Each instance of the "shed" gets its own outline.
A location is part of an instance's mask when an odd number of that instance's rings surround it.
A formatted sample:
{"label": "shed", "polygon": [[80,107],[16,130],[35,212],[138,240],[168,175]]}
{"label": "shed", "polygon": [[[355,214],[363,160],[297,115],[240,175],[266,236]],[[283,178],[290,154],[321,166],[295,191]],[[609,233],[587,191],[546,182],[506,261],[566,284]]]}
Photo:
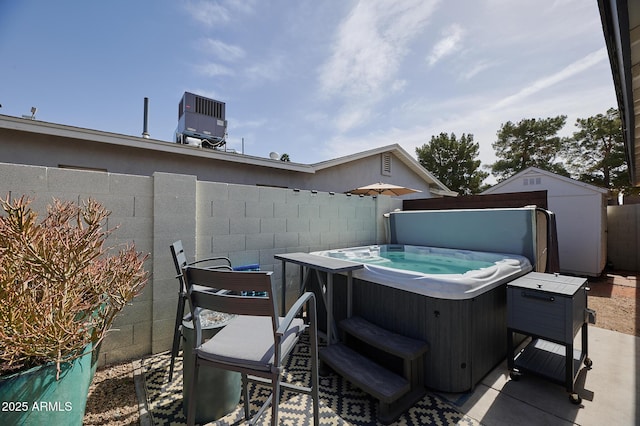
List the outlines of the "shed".
{"label": "shed", "polygon": [[599,276],[607,263],[607,206],[608,190],[553,173],[534,167],[530,167],[486,190],[482,194],[495,194],[547,190],[548,209],[556,214],[560,272],[579,275]]}

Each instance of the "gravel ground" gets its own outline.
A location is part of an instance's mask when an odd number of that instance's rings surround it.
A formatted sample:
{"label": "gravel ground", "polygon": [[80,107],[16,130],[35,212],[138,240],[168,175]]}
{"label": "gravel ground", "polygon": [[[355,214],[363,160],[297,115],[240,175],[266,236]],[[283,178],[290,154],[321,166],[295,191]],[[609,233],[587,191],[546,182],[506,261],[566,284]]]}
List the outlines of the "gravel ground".
{"label": "gravel ground", "polygon": [[615,274],[608,274],[604,277],[597,279],[591,279],[589,283],[590,289],[588,300],[588,307],[596,311],[596,326],[602,328],[636,336],[640,336],[640,318],[637,314],[637,308],[640,303],[640,294],[637,288],[640,283],[640,276],[633,274],[617,273]]}
{"label": "gravel ground", "polygon": [[138,425],[140,419],[139,410],[134,381],[134,370],[132,361],[103,368],[97,370],[90,388],[83,425],[106,425],[113,426]]}
{"label": "gravel ground", "polygon": [[[134,382],[134,365],[131,361],[123,364],[108,366],[97,371],[90,389],[84,421],[84,425],[107,425],[111,426],[134,425],[139,424],[140,417]],[[636,314],[637,307],[640,302],[640,293],[636,292],[640,277],[634,274],[616,273],[606,275],[600,278],[590,280],[589,285],[591,289],[588,299],[588,306],[597,312],[597,327],[632,335],[640,336],[640,319]]]}

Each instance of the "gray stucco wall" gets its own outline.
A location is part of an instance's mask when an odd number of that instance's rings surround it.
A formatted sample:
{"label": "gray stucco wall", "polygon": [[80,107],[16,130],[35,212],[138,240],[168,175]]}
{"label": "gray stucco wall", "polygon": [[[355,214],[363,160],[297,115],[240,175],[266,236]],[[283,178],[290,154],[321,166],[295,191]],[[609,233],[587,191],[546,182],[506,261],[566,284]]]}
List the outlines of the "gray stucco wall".
{"label": "gray stucco wall", "polygon": [[429,187],[423,179],[405,165],[400,159],[393,155],[391,157],[391,174],[382,174],[382,155],[373,155],[325,169],[318,170],[313,176],[301,176],[305,188],[327,191],[335,191],[336,183],[340,182],[344,188],[343,192],[378,182],[397,184],[410,188],[416,189],[421,191],[402,198],[431,198],[433,194],[429,193]]}
{"label": "gray stucco wall", "polygon": [[151,176],[156,172],[163,172],[180,174],[185,173],[196,176],[198,179],[251,185],[266,184],[274,186],[296,187],[297,172],[217,160],[187,154],[196,148],[182,146],[184,155],[123,145],[119,146],[85,140],[22,132],[5,129],[0,129],[0,161],[7,163],[37,165],[51,167],[65,166],[100,169],[115,173]]}
{"label": "gray stucco wall", "polygon": [[[385,237],[382,214],[401,207],[401,200],[384,196],[375,198],[307,191],[201,181],[194,176],[158,172],[148,176],[141,176],[0,163],[0,196],[19,197],[24,194],[34,199],[33,207],[42,214],[52,197],[76,202],[92,197],[112,211],[108,226],[121,226],[109,239],[110,244],[134,241],[138,250],[150,254],[145,266],[150,273],[151,280],[141,295],[116,318],[114,329],[104,341],[100,356],[101,365],[169,350],[173,333],[178,288],[169,247],[174,240],[181,239],[191,259],[222,255],[229,256],[234,264],[259,263],[263,270],[271,270],[278,286],[282,285],[280,265],[274,261],[273,255],[278,253],[327,249],[383,242]],[[292,299],[298,282],[297,268],[287,268],[286,284]]]}
{"label": "gray stucco wall", "polygon": [[[138,138],[128,138],[114,134],[111,138],[119,144],[101,142],[85,139],[28,132],[9,128],[0,128],[0,162],[15,164],[26,164],[50,167],[69,167],[100,170],[115,173],[151,176],[156,172],[193,175],[200,181],[224,182],[248,185],[263,185],[341,193],[366,185],[380,181],[397,184],[421,190],[416,196],[423,198],[431,197],[428,184],[397,157],[392,155],[392,175],[382,174],[380,154],[315,171],[311,166],[301,165],[294,170],[243,163],[247,157],[240,154],[224,153],[223,157],[239,161],[227,161],[206,156],[207,150],[153,140],[149,141]],[[157,147],[171,147],[175,152],[164,152]],[[76,133],[87,136],[92,131],[80,129],[85,131]],[[267,165],[270,160],[262,159]]]}

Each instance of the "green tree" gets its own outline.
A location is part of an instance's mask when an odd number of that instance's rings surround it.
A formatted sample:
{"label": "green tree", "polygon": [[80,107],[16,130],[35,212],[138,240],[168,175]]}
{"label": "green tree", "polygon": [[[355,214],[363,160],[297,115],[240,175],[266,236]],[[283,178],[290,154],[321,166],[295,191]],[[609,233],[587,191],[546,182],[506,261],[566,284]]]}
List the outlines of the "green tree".
{"label": "green tree", "polygon": [[290,162],[290,159],[289,154],[285,153],[283,153],[280,158],[280,161],[286,162]]}
{"label": "green tree", "polygon": [[533,166],[565,176],[569,176],[568,172],[561,163],[557,162],[558,156],[561,152],[565,139],[557,135],[566,122],[566,116],[562,115],[543,119],[524,119],[515,124],[510,121],[503,124],[497,134],[497,141],[492,144],[498,160],[490,166],[492,174],[500,181],[505,179],[529,167]]}
{"label": "green tree", "polygon": [[604,114],[600,114],[584,119],[578,118],[576,122],[578,129],[568,141],[565,147],[565,155],[570,170],[581,181],[596,185],[604,188],[622,190],[629,186],[628,167],[627,169],[621,120],[617,109],[611,108]]}
{"label": "green tree", "polygon": [[464,135],[458,140],[454,134],[441,133],[437,136],[432,136],[430,141],[421,147],[415,148],[420,164],[435,175],[451,190],[463,195],[479,193],[482,182],[489,175],[485,172],[480,170],[480,160],[476,159],[479,152],[479,143],[474,143],[472,134]]}

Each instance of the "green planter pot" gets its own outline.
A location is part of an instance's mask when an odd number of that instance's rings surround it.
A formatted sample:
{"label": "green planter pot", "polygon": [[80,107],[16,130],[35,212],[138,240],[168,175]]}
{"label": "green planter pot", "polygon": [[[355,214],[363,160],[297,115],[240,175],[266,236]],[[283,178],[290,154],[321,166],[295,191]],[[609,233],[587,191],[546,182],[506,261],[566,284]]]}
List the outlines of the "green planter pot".
{"label": "green planter pot", "polygon": [[[236,409],[239,403],[241,391],[241,373],[205,366],[199,367],[196,401],[196,416],[195,421],[202,424],[218,420]],[[188,392],[193,374],[193,348],[195,341],[195,331],[191,322],[183,321],[182,325],[183,341],[183,411],[186,418],[187,414],[188,398]],[[201,312],[203,339],[208,340],[234,319],[228,316],[211,320],[208,316],[215,317],[220,314],[210,311]]]}
{"label": "green planter pot", "polygon": [[56,380],[56,363],[51,363],[36,367],[26,371],[6,376],[0,377],[0,417],[2,425],[28,425],[39,426],[48,424],[53,425],[82,425],[89,388],[97,366],[97,351],[88,353],[70,363],[61,364],[60,380]]}

